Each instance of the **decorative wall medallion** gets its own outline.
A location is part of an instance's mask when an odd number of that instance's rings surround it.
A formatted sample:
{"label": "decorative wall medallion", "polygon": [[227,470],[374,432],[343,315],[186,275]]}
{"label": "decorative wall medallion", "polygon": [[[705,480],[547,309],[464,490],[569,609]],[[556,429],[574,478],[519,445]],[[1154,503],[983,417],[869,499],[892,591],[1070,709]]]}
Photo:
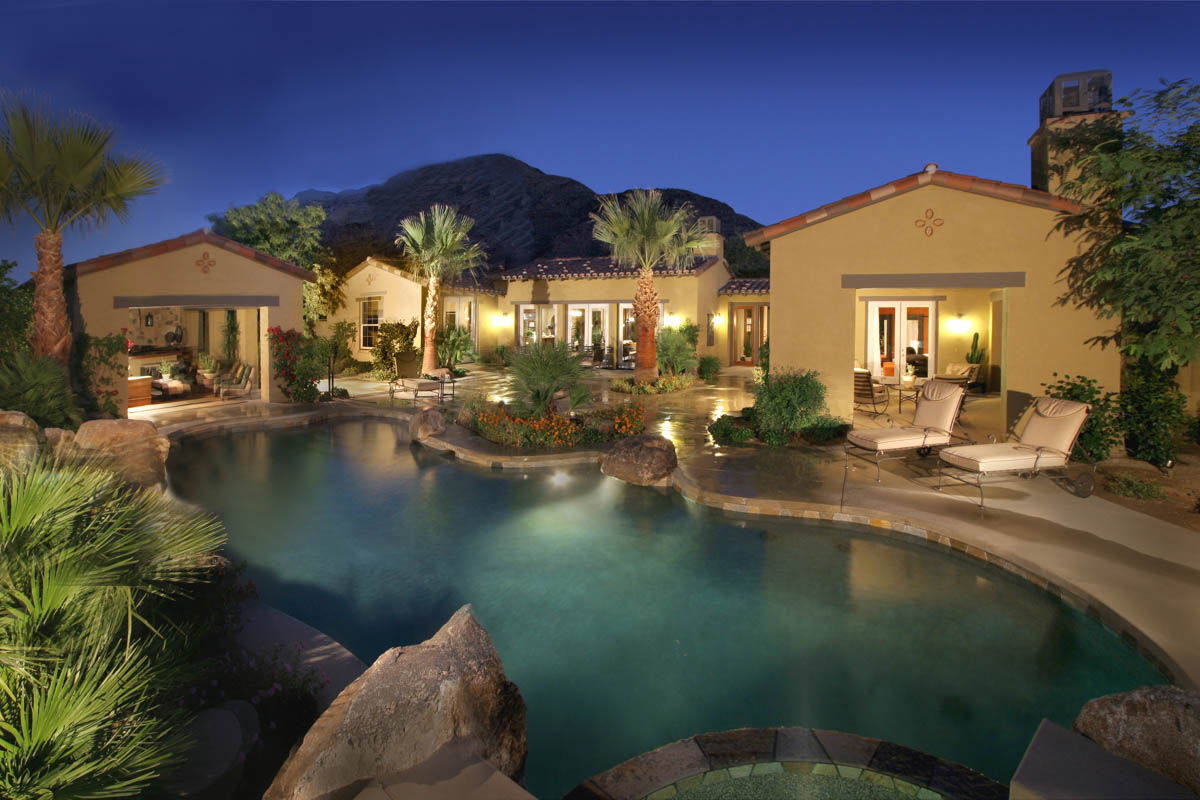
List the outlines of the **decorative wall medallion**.
{"label": "decorative wall medallion", "polygon": [[914,221],[914,226],[919,229],[922,229],[926,237],[931,237],[934,233],[934,229],[943,225],[945,221],[941,218],[936,218],[931,208],[924,211],[924,217]]}
{"label": "decorative wall medallion", "polygon": [[376,277],[375,272],[368,272],[366,279],[365,279],[368,286],[369,286],[375,281]]}
{"label": "decorative wall medallion", "polygon": [[208,251],[203,251],[201,257],[194,263],[200,268],[202,272],[207,274],[214,265],[215,267],[216,261],[209,255]]}

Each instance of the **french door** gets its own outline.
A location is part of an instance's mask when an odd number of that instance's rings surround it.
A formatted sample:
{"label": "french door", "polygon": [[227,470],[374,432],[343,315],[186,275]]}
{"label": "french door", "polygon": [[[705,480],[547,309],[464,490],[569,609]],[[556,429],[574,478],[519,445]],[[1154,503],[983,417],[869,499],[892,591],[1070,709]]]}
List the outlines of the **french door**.
{"label": "french door", "polygon": [[608,308],[607,304],[569,304],[567,313],[569,324],[568,334],[570,344],[577,349],[603,347],[606,339]]}
{"label": "french door", "polygon": [[767,330],[769,308],[765,305],[733,306],[731,317],[731,339],[733,350],[731,362],[735,365],[756,365],[758,361],[758,350],[768,336]]}
{"label": "french door", "polygon": [[931,377],[936,371],[937,308],[935,301],[870,300],[867,307],[867,364],[872,375],[885,378],[905,376],[910,370],[917,377]]}

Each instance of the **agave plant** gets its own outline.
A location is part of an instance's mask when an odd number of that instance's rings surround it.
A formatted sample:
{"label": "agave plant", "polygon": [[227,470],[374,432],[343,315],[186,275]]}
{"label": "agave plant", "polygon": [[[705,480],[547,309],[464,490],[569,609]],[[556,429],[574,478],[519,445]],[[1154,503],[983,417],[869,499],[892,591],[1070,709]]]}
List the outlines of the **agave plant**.
{"label": "agave plant", "polygon": [[170,601],[208,574],[209,554],[222,544],[223,534],[215,519],[182,509],[163,495],[131,489],[113,475],[92,465],[39,462],[21,471],[9,470],[0,475],[0,798],[24,799],[138,797],[173,762],[181,744],[171,733],[180,723],[169,694],[178,678],[178,640],[169,616]]}
{"label": "agave plant", "polygon": [[546,342],[525,348],[514,355],[510,367],[516,393],[529,412],[539,415],[553,414],[555,395],[563,391],[572,409],[590,400],[591,393],[581,381],[584,374],[581,357],[572,353],[568,344],[564,342]]}

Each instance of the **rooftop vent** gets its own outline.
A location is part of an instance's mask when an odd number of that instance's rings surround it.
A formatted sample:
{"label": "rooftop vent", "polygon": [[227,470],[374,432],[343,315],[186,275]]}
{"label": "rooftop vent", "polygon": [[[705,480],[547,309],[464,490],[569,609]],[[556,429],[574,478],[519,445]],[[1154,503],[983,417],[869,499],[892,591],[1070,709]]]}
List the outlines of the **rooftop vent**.
{"label": "rooftop vent", "polygon": [[1049,118],[1112,110],[1112,72],[1107,70],[1093,70],[1058,75],[1039,99],[1039,126]]}

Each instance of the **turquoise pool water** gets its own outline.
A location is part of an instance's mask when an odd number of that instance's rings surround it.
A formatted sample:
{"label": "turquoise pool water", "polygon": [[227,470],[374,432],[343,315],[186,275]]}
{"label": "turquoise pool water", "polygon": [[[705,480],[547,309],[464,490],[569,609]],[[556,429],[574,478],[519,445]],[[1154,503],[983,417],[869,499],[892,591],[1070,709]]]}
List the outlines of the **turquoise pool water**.
{"label": "turquoise pool water", "polygon": [[885,539],[854,528],[736,518],[697,507],[670,493],[627,486],[591,470],[519,474],[471,469],[400,442],[388,422],[366,421],[287,431],[258,432],[182,441],[174,448],[168,465],[174,492],[219,514],[226,523],[232,558],[246,560],[263,600],[331,634],[368,663],[388,647],[425,640],[462,604],[472,602],[528,706],[527,787],[540,798],[558,798],[582,780],[641,752],[699,732],[749,726],[790,725],[837,729],[890,740],[963,763],[1006,783],[1042,716],[1068,725],[1086,699],[1164,679],[1116,635],[1075,610],[1001,570],[923,545]]}

